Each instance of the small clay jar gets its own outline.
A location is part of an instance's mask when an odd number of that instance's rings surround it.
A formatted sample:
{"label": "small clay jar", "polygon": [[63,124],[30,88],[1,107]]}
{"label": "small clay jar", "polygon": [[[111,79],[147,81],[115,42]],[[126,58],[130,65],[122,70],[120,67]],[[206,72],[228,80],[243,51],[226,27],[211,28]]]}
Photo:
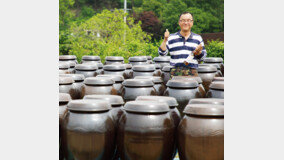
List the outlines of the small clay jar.
{"label": "small clay jar", "polygon": [[224,77],[214,77],[212,82],[219,81],[223,81],[224,83]]}
{"label": "small clay jar", "polygon": [[137,76],[155,76],[154,73],[155,75],[155,70],[156,70],[154,65],[146,64],[148,65],[136,65],[132,67],[133,73],[133,78],[135,78]]}
{"label": "small clay jar", "polygon": [[93,77],[94,77],[98,75],[98,68],[97,64],[93,63],[86,63],[84,64],[77,64],[75,67],[76,71],[74,72],[77,74],[82,74],[86,77],[84,78]]}
{"label": "small clay jar", "polygon": [[199,98],[195,99],[191,99],[188,104],[213,104],[220,105],[224,105],[224,99],[214,98]]}
{"label": "small clay jar", "polygon": [[206,57],[204,60],[204,64],[216,64],[220,65],[220,69],[222,73],[223,77],[224,75],[224,69],[223,58],[219,57]]}
{"label": "small clay jar", "polygon": [[125,79],[127,76],[125,72],[126,68],[124,65],[120,64],[114,64],[116,65],[112,64],[114,65],[105,65],[103,68],[104,71],[103,72],[104,75],[120,75],[124,77]]}
{"label": "small clay jar", "polygon": [[75,94],[74,92],[72,99],[82,99],[83,97],[83,95],[84,83],[83,83],[85,78],[84,75],[80,74],[61,74],[58,76],[63,77],[71,77],[74,81],[73,86],[75,90]]}
{"label": "small clay jar", "polygon": [[128,61],[129,59],[129,64],[132,64],[133,68],[135,64],[136,65],[143,65],[147,64],[147,57],[145,56],[135,56],[133,57],[129,57]]}
{"label": "small clay jar", "polygon": [[67,153],[66,136],[64,128],[64,119],[66,115],[68,110],[67,109],[67,105],[68,103],[71,99],[70,95],[66,93],[59,93],[59,159],[62,160],[68,157]]}
{"label": "small clay jar", "polygon": [[198,88],[199,86],[197,81],[192,79],[182,79],[178,80],[169,80],[167,84],[167,88],[164,94],[164,96],[175,97],[179,105],[177,107],[182,116],[183,116],[183,114],[182,112],[190,99],[197,98],[201,98],[201,96],[198,90]]}
{"label": "small clay jar", "polygon": [[197,70],[198,71],[198,75],[202,80],[203,82],[202,83],[206,92],[208,92],[209,88],[210,85],[216,75],[217,71],[217,68],[212,66],[199,66]]}
{"label": "small clay jar", "polygon": [[224,105],[204,104],[189,104],[184,111],[185,115],[181,121],[178,127],[178,148],[179,156],[180,160],[192,160],[190,159],[199,160],[224,160]]}
{"label": "small clay jar", "polygon": [[130,64],[123,64],[126,68],[125,72],[126,76],[125,79],[129,79],[133,78],[133,74],[132,65]]}
{"label": "small clay jar", "polygon": [[70,94],[71,97],[75,97],[76,95],[76,90],[74,84],[73,86],[74,81],[73,78],[69,77],[59,77],[59,93],[66,93]]}
{"label": "small clay jar", "polygon": [[86,55],[82,57],[82,64],[85,63],[92,62],[101,63],[101,60],[99,56],[90,56]]}
{"label": "small clay jar", "polygon": [[153,62],[154,60],[155,64],[160,64],[162,69],[165,65],[166,66],[170,65],[170,57],[166,56],[160,56],[158,57],[154,57]]}
{"label": "small clay jar", "polygon": [[138,96],[141,96],[146,95],[144,96],[151,95],[157,95],[157,91],[155,90],[153,81],[149,79],[127,79],[122,83],[123,87],[122,96],[125,102],[131,101],[135,100]]}
{"label": "small clay jar", "polygon": [[69,63],[67,62],[60,62],[59,65],[59,74],[70,74],[71,73],[69,69],[70,67]]}
{"label": "small clay jar", "polygon": [[209,98],[219,98],[224,99],[224,82],[222,81],[214,81],[216,82],[212,82],[209,88],[210,88],[208,92],[207,93],[206,97]]}
{"label": "small clay jar", "polygon": [[126,113],[122,115],[119,122],[118,137],[118,148],[120,155],[120,160],[172,160],[172,156],[175,151],[175,128],[173,120],[169,113],[169,106],[165,103],[154,101],[132,101],[126,103],[124,107]]}
{"label": "small clay jar", "polygon": [[168,84],[167,83],[171,78],[170,72],[171,68],[174,68],[174,66],[166,65],[168,66],[164,66],[162,69],[162,75],[161,76],[164,82],[164,84]]}
{"label": "small clay jar", "polygon": [[135,79],[151,79],[153,81],[155,90],[156,90],[159,96],[162,96],[164,93],[167,87],[166,86],[163,82],[162,78],[158,76],[136,76]]}
{"label": "small clay jar", "polygon": [[119,64],[117,63],[123,64],[124,62],[124,58],[120,56],[106,56],[105,59],[105,65],[109,65],[114,63]]}
{"label": "small clay jar", "polygon": [[114,157],[115,143],[115,123],[110,115],[109,110],[111,110],[111,106],[108,101],[100,100],[73,100],[68,103],[68,108],[69,112],[67,114],[65,123],[67,132],[67,142],[68,148],[74,159],[79,160],[110,160]]}
{"label": "small clay jar", "polygon": [[155,66],[155,70],[156,68],[155,73],[154,75],[159,76],[161,76],[162,75],[161,66],[160,64],[154,64]]}
{"label": "small clay jar", "polygon": [[217,71],[215,77],[223,77],[223,75],[221,71],[221,68],[219,64],[214,64],[209,63],[205,64],[199,64],[199,66],[210,66],[218,68],[217,69]]}
{"label": "small clay jar", "polygon": [[71,61],[75,62],[77,65],[78,61],[77,63],[77,57],[74,55],[60,55],[59,57],[59,61],[65,61],[63,62]]}
{"label": "small clay jar", "polygon": [[103,77],[112,78],[110,79],[114,80],[115,84],[114,82],[113,86],[115,89],[117,93],[117,95],[121,95],[122,93],[123,86],[122,83],[124,80],[123,76],[119,75],[99,75],[96,77]]}
{"label": "small clay jar", "polygon": [[147,58],[147,64],[152,64],[153,63],[152,58],[152,56],[146,56]]}
{"label": "small clay jar", "polygon": [[97,73],[99,75],[103,73],[103,64],[101,62],[93,61],[86,61],[81,64],[92,64],[92,63],[97,65],[98,66]]}
{"label": "small clay jar", "polygon": [[103,94],[108,95],[117,95],[117,91],[116,90],[113,86],[113,84],[116,82],[109,77],[89,77],[84,80],[84,84],[83,95],[93,95],[91,94],[99,95]]}

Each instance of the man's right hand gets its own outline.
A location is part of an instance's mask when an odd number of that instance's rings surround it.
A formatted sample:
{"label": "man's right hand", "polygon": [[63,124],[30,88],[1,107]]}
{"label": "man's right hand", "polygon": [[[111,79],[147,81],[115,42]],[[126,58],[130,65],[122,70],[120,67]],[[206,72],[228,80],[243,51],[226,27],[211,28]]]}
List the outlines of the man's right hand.
{"label": "man's right hand", "polygon": [[164,40],[167,41],[170,34],[167,28],[166,31],[164,34]]}

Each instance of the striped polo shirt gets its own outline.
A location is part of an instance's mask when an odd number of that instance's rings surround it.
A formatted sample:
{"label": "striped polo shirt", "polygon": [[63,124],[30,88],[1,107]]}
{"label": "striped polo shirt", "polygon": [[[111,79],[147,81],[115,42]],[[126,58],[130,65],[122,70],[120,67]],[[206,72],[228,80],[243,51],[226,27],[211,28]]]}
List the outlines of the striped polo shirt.
{"label": "striped polo shirt", "polygon": [[[171,57],[170,61],[170,65],[179,67],[180,66],[186,66],[184,63],[185,59],[189,64],[187,65],[192,68],[198,68],[198,61],[203,60],[206,56],[207,54],[202,37],[199,35],[191,32],[191,34],[187,40],[181,35],[179,30],[179,32],[170,35],[166,44],[166,51],[163,51],[159,46],[158,53],[162,56],[166,56],[170,51],[170,57]],[[192,52],[193,52],[200,43],[202,44],[203,48],[202,52],[199,56],[194,56]]]}

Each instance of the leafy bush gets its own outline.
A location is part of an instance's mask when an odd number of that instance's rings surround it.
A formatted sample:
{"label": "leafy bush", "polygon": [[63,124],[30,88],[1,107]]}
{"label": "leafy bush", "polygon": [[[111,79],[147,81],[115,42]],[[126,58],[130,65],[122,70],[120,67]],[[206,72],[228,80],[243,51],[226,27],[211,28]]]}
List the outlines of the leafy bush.
{"label": "leafy bush", "polygon": [[210,40],[206,46],[205,45],[207,53],[207,57],[222,57],[224,60],[224,42],[217,40],[218,41],[211,40],[211,42]]}

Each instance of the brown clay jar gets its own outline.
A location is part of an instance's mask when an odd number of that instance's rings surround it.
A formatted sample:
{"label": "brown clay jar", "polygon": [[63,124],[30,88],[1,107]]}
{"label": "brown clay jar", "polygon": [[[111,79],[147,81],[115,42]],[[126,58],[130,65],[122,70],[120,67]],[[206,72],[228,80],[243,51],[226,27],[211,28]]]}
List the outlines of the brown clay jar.
{"label": "brown clay jar", "polygon": [[108,95],[117,95],[117,92],[113,86],[113,84],[116,82],[109,77],[89,77],[84,80],[84,85],[83,93],[84,97],[86,95],[98,94],[97,95],[103,94]]}
{"label": "brown clay jar", "polygon": [[123,82],[123,87],[122,96],[125,102],[131,101],[135,100],[138,96],[156,95],[158,94],[154,87],[154,84],[152,80],[148,79],[128,79]]}
{"label": "brown clay jar", "polygon": [[129,57],[128,61],[129,59],[129,64],[132,64],[133,68],[135,64],[136,65],[143,65],[147,64],[147,57],[145,56],[132,56],[134,57]]}
{"label": "brown clay jar", "polygon": [[60,77],[59,75],[59,93],[66,93],[70,94],[71,97],[76,97],[76,90],[74,84],[73,86],[74,81],[73,78],[69,77]]}
{"label": "brown clay jar", "polygon": [[110,115],[109,111],[111,108],[109,102],[101,100],[73,100],[68,103],[68,111],[65,122],[66,126],[67,134],[67,142],[68,148],[73,157],[77,160],[110,160],[114,157],[115,141],[115,124],[113,120]]}
{"label": "brown clay jar", "polygon": [[82,64],[85,63],[92,62],[101,63],[101,60],[99,56],[94,56],[86,55],[82,57],[82,62],[81,60]]}
{"label": "brown clay jar", "polygon": [[77,57],[74,55],[60,55],[59,57],[59,61],[65,62],[69,61],[73,61],[74,62],[77,64],[78,62],[77,61]]}
{"label": "brown clay jar", "polygon": [[85,78],[84,75],[80,74],[61,74],[58,76],[63,77],[71,77],[74,81],[73,85],[75,90],[75,94],[74,92],[72,99],[82,99],[83,97],[83,95],[84,83],[83,83]]}
{"label": "brown clay jar", "polygon": [[94,77],[98,75],[98,68],[97,64],[93,63],[86,63],[84,64],[77,64],[75,67],[76,70],[75,71],[76,74],[82,74],[86,77],[84,78],[90,77]]}
{"label": "brown clay jar", "polygon": [[153,62],[154,60],[155,64],[160,64],[162,69],[165,65],[166,66],[170,65],[170,58],[167,56],[160,56],[158,57],[154,57]]}
{"label": "brown clay jar", "polygon": [[123,64],[124,62],[124,58],[120,56],[106,56],[105,59],[105,63],[103,64],[108,65],[115,63],[118,64],[118,63]]}
{"label": "brown clay jar", "polygon": [[156,70],[154,65],[148,64],[146,65],[136,65],[132,67],[133,73],[133,78],[135,78],[137,76],[155,76],[155,70]]}
{"label": "brown clay jar", "polygon": [[151,79],[153,81],[155,90],[156,90],[158,95],[161,96],[163,95],[166,89],[167,88],[163,82],[162,78],[158,76],[137,76],[133,79]]}
{"label": "brown clay jar", "polygon": [[206,95],[207,98],[219,98],[224,99],[224,81],[214,81],[216,82],[212,82],[210,86],[210,88]]}
{"label": "brown clay jar", "polygon": [[118,148],[121,160],[171,160],[173,154],[175,150],[174,140],[175,130],[174,122],[169,113],[169,106],[165,103],[158,102],[154,101],[132,101],[126,103],[124,107],[126,113],[122,115],[119,122],[118,135]]}
{"label": "brown clay jar", "polygon": [[223,77],[224,75],[224,69],[223,58],[219,57],[206,57],[204,60],[204,64],[218,64],[220,66],[220,70],[221,70]]}
{"label": "brown clay jar", "polygon": [[181,121],[178,127],[178,149],[180,160],[224,160],[224,105],[204,104],[189,104],[184,111],[185,115]]}
{"label": "brown clay jar", "polygon": [[85,61],[81,64],[92,64],[92,63],[97,65],[98,69],[97,68],[97,73],[98,75],[102,74],[103,70],[103,64],[99,61],[100,62],[96,61]]}
{"label": "brown clay jar", "polygon": [[107,75],[119,75],[124,77],[122,78],[126,78],[127,76],[125,72],[126,68],[124,65],[120,64],[113,64],[111,65],[106,65],[103,67],[103,71],[102,74]]}
{"label": "brown clay jar", "polygon": [[173,66],[167,65],[169,66],[164,66],[162,69],[162,75],[161,76],[164,82],[164,84],[168,84],[167,83],[171,78],[170,71],[172,67],[173,69]]}
{"label": "brown clay jar", "polygon": [[59,66],[59,74],[70,74],[71,73],[69,69],[70,67],[69,63],[67,62],[60,62],[58,68]]}
{"label": "brown clay jar", "polygon": [[119,75],[99,75],[96,77],[101,77],[112,78],[110,79],[114,80],[115,84],[114,82],[113,86],[117,93],[117,95],[121,95],[122,94],[123,86],[122,84],[124,80],[123,76]]}
{"label": "brown clay jar", "polygon": [[198,71],[198,75],[202,80],[203,82],[202,83],[206,92],[208,92],[209,88],[210,85],[216,75],[217,71],[217,68],[212,66],[199,66],[197,70]]}
{"label": "brown clay jar", "polygon": [[221,71],[220,65],[219,64],[215,64],[208,63],[204,64],[199,64],[199,66],[210,66],[218,68],[217,69],[217,71],[215,77],[223,77],[223,75]]}

